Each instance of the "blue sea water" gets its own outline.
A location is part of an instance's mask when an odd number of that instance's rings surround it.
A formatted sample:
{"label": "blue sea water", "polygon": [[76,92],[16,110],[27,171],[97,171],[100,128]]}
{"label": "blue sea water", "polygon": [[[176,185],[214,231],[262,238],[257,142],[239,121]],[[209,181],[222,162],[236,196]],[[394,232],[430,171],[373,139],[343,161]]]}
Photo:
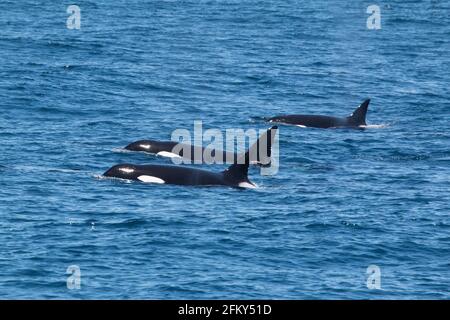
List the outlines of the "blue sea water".
{"label": "blue sea water", "polygon": [[[68,1],[0,1],[0,133],[1,139],[0,170],[0,299],[133,299],[267,298],[272,299],[450,299],[450,1],[300,1],[212,0],[206,1],[76,0],[81,10],[81,30],[66,29]],[[194,120],[202,120],[205,128],[267,128],[261,117],[293,113],[348,115],[367,97],[372,98],[367,121],[375,127],[364,130],[325,130],[280,126],[280,170],[275,176],[260,176],[257,168],[250,169],[250,179],[260,186],[255,190],[240,190],[223,187],[189,187],[117,182],[97,177],[115,163],[170,163],[166,158],[117,151],[135,139],[169,139],[174,128],[193,129]],[[381,30],[369,30],[366,25],[368,5],[378,4],[381,11]],[[66,269],[73,264],[81,269],[81,289],[68,289]],[[381,289],[367,288],[367,266],[376,265],[380,269]],[[209,169],[220,171],[225,167],[213,164]]]}

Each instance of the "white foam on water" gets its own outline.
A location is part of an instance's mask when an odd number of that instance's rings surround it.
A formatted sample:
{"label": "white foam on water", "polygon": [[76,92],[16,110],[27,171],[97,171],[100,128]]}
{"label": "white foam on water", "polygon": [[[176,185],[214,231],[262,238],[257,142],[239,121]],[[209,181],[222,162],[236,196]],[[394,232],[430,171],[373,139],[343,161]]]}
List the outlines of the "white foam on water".
{"label": "white foam on water", "polygon": [[371,124],[369,125],[363,125],[359,126],[359,127],[367,129],[381,129],[386,128],[390,126],[389,124]]}
{"label": "white foam on water", "polygon": [[129,150],[128,150],[124,148],[113,148],[111,151],[115,153],[130,153],[133,151]]}

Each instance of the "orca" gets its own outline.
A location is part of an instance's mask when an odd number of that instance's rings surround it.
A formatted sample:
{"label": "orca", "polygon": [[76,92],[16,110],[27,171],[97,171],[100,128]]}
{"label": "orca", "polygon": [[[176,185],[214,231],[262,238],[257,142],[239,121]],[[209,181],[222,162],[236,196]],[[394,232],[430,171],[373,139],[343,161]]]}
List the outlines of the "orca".
{"label": "orca", "polygon": [[335,117],[320,115],[285,115],[277,116],[267,119],[268,122],[275,123],[281,123],[303,127],[326,128],[348,128],[363,129],[366,124],[366,115],[370,99],[366,99],[349,117]]}
{"label": "orca", "polygon": [[[205,147],[171,141],[149,140],[138,140],[126,146],[125,149],[131,151],[144,152],[170,158],[174,158],[174,157],[187,159],[195,163],[195,155],[201,155],[200,159],[203,164],[204,160],[203,154],[211,155],[212,159],[219,159],[223,161],[228,161],[235,163],[244,155]],[[262,166],[270,166],[270,157],[266,156],[271,152],[268,150],[264,153],[260,151],[258,141],[250,147],[250,164]],[[270,144],[272,146],[275,134],[271,134],[270,139]],[[267,135],[268,131],[259,137],[263,139],[263,135]]]}
{"label": "orca", "polygon": [[[140,181],[146,183],[165,184],[184,185],[207,186],[220,185],[241,188],[254,188],[257,186],[248,179],[248,170],[250,162],[250,157],[251,147],[247,152],[234,163],[225,170],[220,172],[215,172],[191,167],[171,165],[150,165],[120,164],[113,166],[104,173],[103,176],[123,179]],[[271,150],[272,140],[267,136],[275,134],[277,127],[273,126],[263,135],[258,140],[258,144],[266,143],[268,145],[269,157],[271,156]]]}

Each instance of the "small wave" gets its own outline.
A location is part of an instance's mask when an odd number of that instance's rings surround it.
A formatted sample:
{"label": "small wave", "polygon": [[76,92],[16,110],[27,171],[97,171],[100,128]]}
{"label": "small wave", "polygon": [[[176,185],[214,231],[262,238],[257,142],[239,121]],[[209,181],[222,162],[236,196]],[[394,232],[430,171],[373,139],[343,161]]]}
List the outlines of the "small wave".
{"label": "small wave", "polygon": [[70,173],[79,173],[84,171],[86,170],[78,169],[73,169],[57,168],[53,167],[37,166],[19,165],[12,168],[15,170],[25,172],[49,172]]}
{"label": "small wave", "polygon": [[255,116],[251,117],[247,120],[251,123],[265,122],[269,119],[266,117],[258,116]]}
{"label": "small wave", "polygon": [[84,170],[78,169],[70,169],[54,168],[47,168],[48,171],[51,172],[69,173],[78,173]]}
{"label": "small wave", "polygon": [[312,223],[305,225],[305,228],[308,229],[320,230],[331,229],[336,228],[336,225],[328,223],[322,222],[314,222],[316,223]]}
{"label": "small wave", "polygon": [[127,220],[118,221],[114,222],[106,223],[107,226],[114,228],[127,228],[138,227],[144,225],[148,223],[147,220],[143,219],[125,219]]}
{"label": "small wave", "polygon": [[132,153],[133,151],[125,149],[126,148],[113,148],[111,151],[115,153]]}
{"label": "small wave", "polygon": [[105,180],[109,181],[125,183],[129,184],[134,182],[133,180],[125,179],[114,177],[108,177],[101,174],[94,174],[93,177],[98,180]]}
{"label": "small wave", "polygon": [[74,65],[66,64],[63,66],[64,70],[70,70],[75,68],[77,66]]}
{"label": "small wave", "polygon": [[51,114],[57,114],[78,115],[82,115],[86,114],[86,112],[82,110],[78,109],[71,109],[67,108],[63,109],[64,108],[55,107],[41,106],[43,107],[36,108],[36,111],[40,113]]}

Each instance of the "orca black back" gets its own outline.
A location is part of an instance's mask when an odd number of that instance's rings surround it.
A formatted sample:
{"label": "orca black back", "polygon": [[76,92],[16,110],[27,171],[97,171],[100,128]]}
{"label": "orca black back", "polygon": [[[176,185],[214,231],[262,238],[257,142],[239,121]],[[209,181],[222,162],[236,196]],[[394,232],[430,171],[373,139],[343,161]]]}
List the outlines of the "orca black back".
{"label": "orca black back", "polygon": [[275,122],[282,123],[304,127],[327,128],[363,128],[366,124],[366,117],[368,106],[370,102],[370,99],[367,99],[357,108],[355,110],[350,116],[342,118],[343,117],[336,117],[320,115],[286,115],[278,116],[267,119],[270,122]]}
{"label": "orca black back", "polygon": [[[237,159],[237,163],[234,163],[225,170],[220,172],[214,172],[185,166],[163,165],[137,165],[128,163],[116,165],[107,170],[103,175],[107,177],[112,177],[130,180],[135,180],[148,183],[186,185],[222,185],[234,187],[249,188],[257,187],[248,179],[248,170],[251,159],[251,155],[252,147],[248,151]],[[278,127],[274,126],[258,139],[257,146],[262,145],[272,147],[271,137],[275,134]]]}
{"label": "orca black back", "polygon": [[[241,154],[215,149],[171,141],[147,140],[138,140],[126,146],[125,149],[132,151],[143,152],[170,158],[176,157],[188,160],[195,164],[200,163],[213,163],[216,159],[218,164],[224,162],[229,164],[238,163],[238,160],[244,155]],[[266,166],[270,165],[270,154],[275,135],[275,131],[266,131],[250,148],[250,164],[255,165]],[[269,140],[264,136],[271,132],[270,139]],[[208,155],[208,159],[205,159],[205,155]]]}

